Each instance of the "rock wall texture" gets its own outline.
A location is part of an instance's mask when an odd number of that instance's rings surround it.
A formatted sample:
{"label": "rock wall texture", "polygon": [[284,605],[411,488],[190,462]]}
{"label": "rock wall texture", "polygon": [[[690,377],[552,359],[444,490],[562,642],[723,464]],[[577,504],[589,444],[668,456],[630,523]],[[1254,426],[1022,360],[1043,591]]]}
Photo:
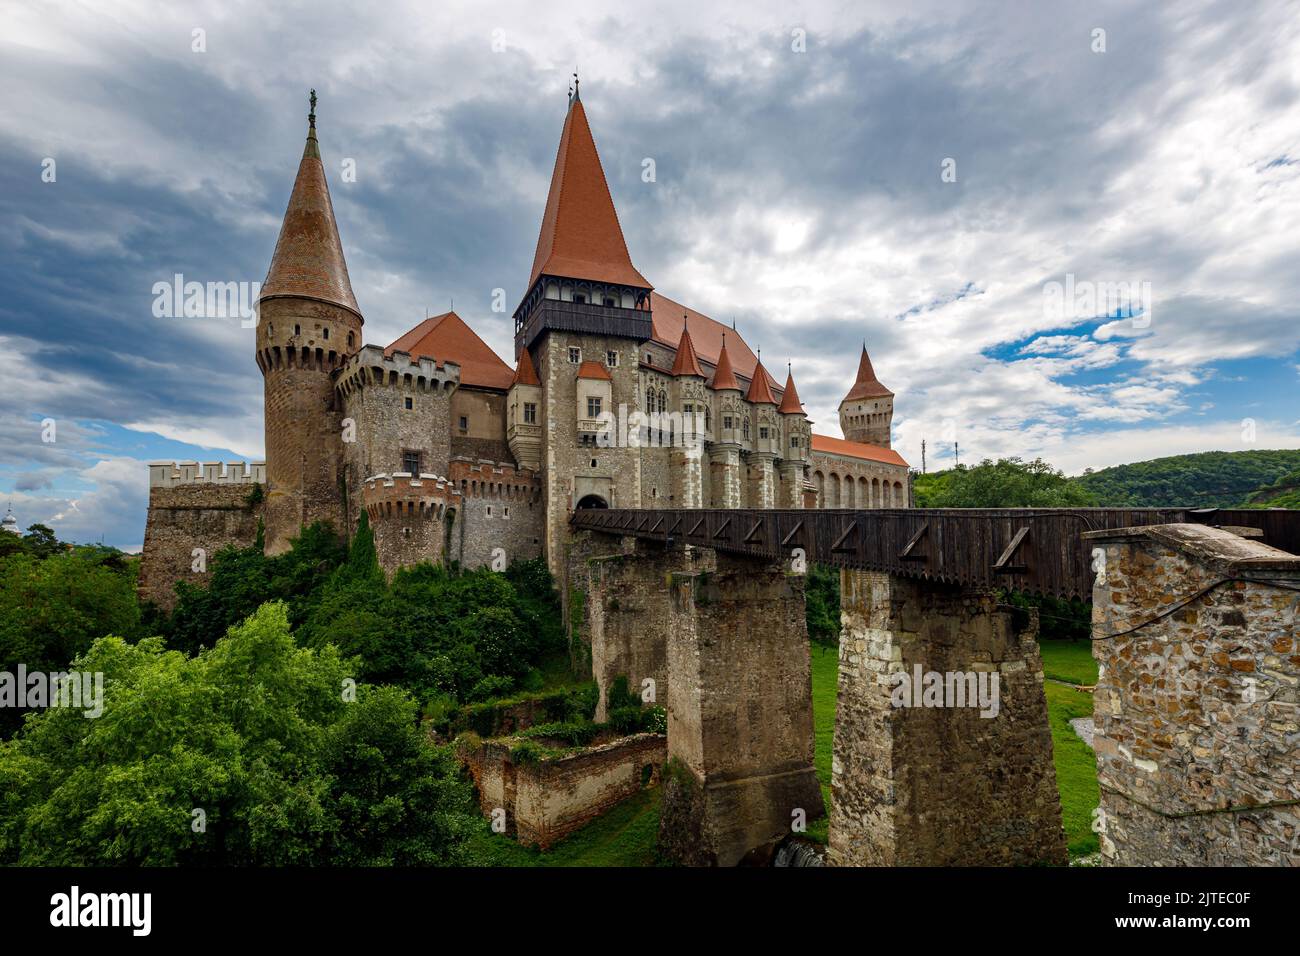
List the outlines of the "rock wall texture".
{"label": "rock wall texture", "polygon": [[809,647],[804,608],[804,579],[776,568],[735,561],[719,553],[716,572],[681,572],[672,574],[668,643],[668,682],[667,695],[669,759],[659,837],[660,847],[669,857],[686,864],[728,866],[765,859],[797,820],[814,820],[825,813],[813,765],[814,746]]}
{"label": "rock wall texture", "polygon": [[[1037,642],[1037,621],[1031,615],[1020,621],[996,604],[992,594],[874,572],[841,572],[841,632],[828,862],[833,865],[1017,865],[1067,862],[1067,857]],[[996,714],[981,717],[982,709],[948,695],[936,706],[915,706],[895,694],[901,679],[917,676],[921,673],[954,674],[953,688],[998,678]]]}
{"label": "rock wall texture", "polygon": [[1114,865],[1300,865],[1300,650],[1297,646],[1297,620],[1300,604],[1300,558],[1221,530],[1197,525],[1167,526],[1089,534],[1099,572],[1093,591],[1093,650],[1101,671],[1094,699],[1095,741],[1102,798],[1098,819],[1104,862]]}

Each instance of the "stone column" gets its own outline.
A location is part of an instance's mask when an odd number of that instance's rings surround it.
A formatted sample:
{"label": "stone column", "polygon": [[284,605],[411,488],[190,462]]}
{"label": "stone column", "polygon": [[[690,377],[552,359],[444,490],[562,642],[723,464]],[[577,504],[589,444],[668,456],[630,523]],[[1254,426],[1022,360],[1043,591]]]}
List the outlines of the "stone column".
{"label": "stone column", "polygon": [[1300,558],[1220,529],[1198,525],[1176,524],[1087,534],[1099,572],[1093,588],[1093,652],[1101,670],[1094,698],[1095,739],[1101,800],[1098,816],[1103,861],[1109,865],[1218,866],[1300,865],[1300,649],[1297,644],[1300,603]]}
{"label": "stone column", "polygon": [[625,538],[616,552],[613,546],[619,539],[608,537],[611,553],[586,558],[586,622],[590,639],[592,673],[601,693],[595,716],[598,723],[608,719],[608,692],[619,676],[628,678],[628,690],[642,695],[644,680],[651,679],[652,698],[645,698],[646,705],[666,705],[668,681],[667,650],[670,621],[668,583],[670,573],[712,569],[714,552],[706,549],[664,548],[656,544]]}
{"label": "stone column", "polygon": [[1065,864],[1067,856],[1036,637],[1037,620],[1029,614],[1022,620],[995,603],[992,594],[881,573],[841,571],[841,635],[828,860],[833,865],[992,865]]}
{"label": "stone column", "polygon": [[803,474],[804,464],[801,460],[783,459],[779,467],[781,478],[782,499],[776,506],[785,509],[800,509],[804,508],[803,488],[804,478]]}
{"label": "stone column", "polygon": [[659,837],[660,846],[669,857],[688,865],[732,866],[743,861],[765,862],[776,844],[791,831],[793,821],[817,819],[825,812],[813,765],[814,748],[809,647],[805,621],[803,579],[771,566],[718,556],[718,572],[673,573],[668,638],[668,753]]}
{"label": "stone column", "polygon": [[775,456],[768,453],[752,452],[749,458],[749,467],[752,471],[749,506],[754,508],[771,509],[775,507],[776,498],[774,465]]}
{"label": "stone column", "polygon": [[703,449],[699,446],[673,447],[670,452],[670,464],[672,472],[673,493],[675,497],[674,506],[681,508],[703,508],[702,467]]}
{"label": "stone column", "polygon": [[727,444],[714,444],[709,451],[711,474],[711,489],[715,500],[711,506],[717,508],[742,508],[739,454],[739,446]]}

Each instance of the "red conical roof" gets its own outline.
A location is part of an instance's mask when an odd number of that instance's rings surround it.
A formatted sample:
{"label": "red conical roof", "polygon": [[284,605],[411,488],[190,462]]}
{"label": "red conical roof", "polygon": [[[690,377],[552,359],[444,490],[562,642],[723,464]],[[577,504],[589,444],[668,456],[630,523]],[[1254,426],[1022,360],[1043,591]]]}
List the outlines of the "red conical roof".
{"label": "red conical roof", "polygon": [[746,395],[746,401],[756,404],[762,403],[776,405],[776,400],[772,392],[768,381],[769,377],[760,360],[756,366],[749,389]]}
{"label": "red conical roof", "polygon": [[677,349],[675,361],[671,371],[672,376],[694,375],[702,378],[706,376],[701,367],[688,329],[684,326]]}
{"label": "red conical roof", "polygon": [[534,260],[529,287],[543,274],[616,283],[650,289],[650,284],[632,264],[582,103],[575,95],[571,102],[562,133]]}
{"label": "red conical roof", "polygon": [[850,401],[868,398],[892,396],[894,394],[878,380],[864,344],[861,355],[859,367],[855,383],[843,401]]}
{"label": "red conical roof", "polygon": [[279,297],[305,297],[333,303],[361,315],[351,287],[316,135],[313,118],[302,158],[267,275],[261,288],[260,299]]}
{"label": "red conical roof", "polygon": [[529,350],[525,348],[521,352],[512,385],[540,386],[541,382],[533,364]]}
{"label": "red conical roof", "polygon": [[729,389],[740,390],[740,386],[734,374],[726,348],[724,336],[715,371],[713,380],[710,387],[715,390]]}
{"label": "red conical roof", "polygon": [[797,393],[791,371],[788,375],[784,390],[782,402],[777,411],[782,414],[804,414],[801,402]]}

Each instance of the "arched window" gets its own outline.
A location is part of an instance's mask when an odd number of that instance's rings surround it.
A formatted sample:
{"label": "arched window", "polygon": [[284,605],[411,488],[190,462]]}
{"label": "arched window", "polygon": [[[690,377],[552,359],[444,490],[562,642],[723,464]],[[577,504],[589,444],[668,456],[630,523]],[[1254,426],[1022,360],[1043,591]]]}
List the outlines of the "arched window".
{"label": "arched window", "polygon": [[658,411],[662,413],[667,411],[667,399],[666,392],[662,388],[659,392],[658,403]]}
{"label": "arched window", "polygon": [[655,412],[655,394],[653,388],[648,388],[646,394],[646,412]]}
{"label": "arched window", "polygon": [[745,418],[743,422],[743,436],[745,440],[749,440],[750,434],[750,424],[748,418]]}

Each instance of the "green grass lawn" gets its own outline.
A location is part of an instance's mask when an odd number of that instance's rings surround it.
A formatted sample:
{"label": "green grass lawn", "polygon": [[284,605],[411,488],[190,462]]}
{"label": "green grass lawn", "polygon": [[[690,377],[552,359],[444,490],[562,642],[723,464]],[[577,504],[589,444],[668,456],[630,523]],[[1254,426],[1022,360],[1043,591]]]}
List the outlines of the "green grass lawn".
{"label": "green grass lawn", "polygon": [[1045,677],[1078,685],[1095,685],[1097,681],[1097,665],[1092,655],[1091,643],[1087,641],[1051,640],[1040,640],[1039,644]]}
{"label": "green grass lawn", "polygon": [[1093,810],[1100,804],[1094,751],[1078,737],[1068,721],[1073,718],[1093,716],[1093,701],[1091,695],[1047,680],[1044,685],[1048,708],[1048,717],[1052,736],[1054,761],[1061,801],[1064,828],[1071,857],[1089,854],[1098,851],[1097,835],[1091,829]]}
{"label": "green grass lawn", "polygon": [[834,725],[836,708],[838,655],[837,649],[814,644],[811,648],[812,698],[814,718],[815,748],[814,766],[821,786],[826,813],[826,817],[809,823],[807,836],[824,844],[827,839],[831,801],[831,769]]}

